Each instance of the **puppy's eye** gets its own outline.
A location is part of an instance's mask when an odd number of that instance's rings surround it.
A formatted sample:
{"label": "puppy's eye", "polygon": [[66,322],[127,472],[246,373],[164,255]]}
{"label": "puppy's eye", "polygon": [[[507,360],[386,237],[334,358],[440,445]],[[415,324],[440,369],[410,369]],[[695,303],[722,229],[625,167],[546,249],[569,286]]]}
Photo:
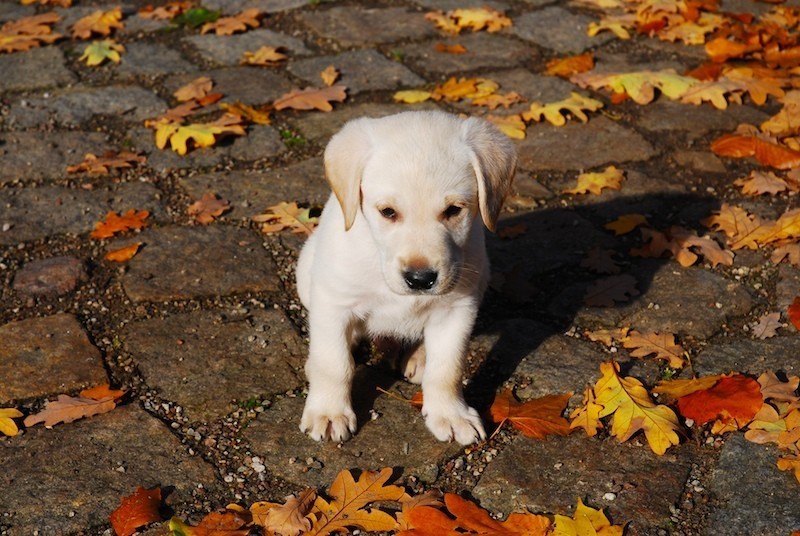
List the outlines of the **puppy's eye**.
{"label": "puppy's eye", "polygon": [[397,219],[397,213],[393,208],[389,207],[385,207],[379,211],[382,216],[386,219],[393,221]]}
{"label": "puppy's eye", "polygon": [[462,211],[462,207],[455,205],[449,205],[443,213],[444,219],[450,219],[455,217],[459,215]]}

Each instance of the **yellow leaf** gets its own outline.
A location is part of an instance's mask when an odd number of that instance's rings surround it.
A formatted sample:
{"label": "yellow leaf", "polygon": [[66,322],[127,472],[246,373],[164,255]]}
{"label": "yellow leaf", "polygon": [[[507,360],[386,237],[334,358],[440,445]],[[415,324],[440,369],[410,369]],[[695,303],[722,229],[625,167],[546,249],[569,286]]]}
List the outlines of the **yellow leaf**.
{"label": "yellow leaf", "polygon": [[449,12],[449,16],[456,21],[458,28],[470,28],[474,31],[479,31],[485,29],[492,34],[512,25],[512,21],[501,12],[488,7],[476,8],[456,9]]}
{"label": "yellow leaf", "polygon": [[672,68],[659,71],[640,71],[636,72],[599,74],[591,72],[578,74],[571,77],[572,82],[582,87],[588,87],[594,89],[607,88],[619,94],[626,93],[638,104],[649,104],[655,97],[655,89],[660,90],[663,95],[673,100],[681,97],[692,87],[700,83],[697,79],[677,74]]}
{"label": "yellow leaf", "polygon": [[18,434],[18,428],[13,419],[22,417],[23,415],[21,412],[14,408],[0,408],[0,433],[1,433],[7,436],[14,436]]}
{"label": "yellow leaf", "polygon": [[113,29],[120,29],[124,27],[121,21],[122,17],[121,7],[117,7],[113,9],[105,12],[99,10],[78,20],[72,27],[72,37],[79,39],[88,39],[94,34],[105,36],[110,35]]}
{"label": "yellow leaf", "polygon": [[94,41],[85,48],[83,54],[79,59],[81,62],[85,60],[88,66],[99,66],[107,59],[115,63],[119,63],[121,59],[120,53],[125,51],[124,46],[111,40],[104,40],[102,41]]}
{"label": "yellow leaf", "polygon": [[793,135],[800,132],[800,90],[787,92],[783,100],[783,107],[780,112],[763,123],[760,128],[763,132],[767,132],[775,136],[782,136]]}
{"label": "yellow leaf", "polygon": [[644,387],[636,378],[619,376],[619,364],[606,361],[599,366],[603,377],[595,384],[596,403],[604,406],[600,418],[614,414],[611,432],[621,443],[627,440],[640,430],[644,432],[651,449],[658,455],[663,455],[670,446],[679,444],[679,438],[676,432],[679,428],[677,416],[668,406],[654,404]]}
{"label": "yellow leaf", "polygon": [[643,358],[652,355],[659,359],[664,359],[668,361],[668,366],[675,369],[683,368],[686,363],[684,356],[685,351],[683,347],[675,343],[675,338],[673,334],[652,332],[648,333],[641,333],[637,331],[631,331],[628,336],[623,339],[623,346],[627,349],[632,350],[630,353],[632,357]]}
{"label": "yellow leaf", "polygon": [[492,115],[488,115],[484,118],[491,122],[500,130],[509,137],[513,139],[524,139],[526,135],[526,127],[520,115],[500,116]]}
{"label": "yellow leaf", "polygon": [[270,116],[268,111],[259,110],[238,101],[232,104],[226,103],[220,103],[219,106],[228,113],[241,117],[243,119],[256,124],[266,125],[271,124]]}
{"label": "yellow leaf", "polygon": [[262,66],[274,66],[287,59],[287,56],[277,48],[267,46],[263,46],[255,52],[244,52],[243,56],[240,62],[240,64]]}
{"label": "yellow leaf", "polygon": [[447,33],[454,34],[460,33],[461,27],[450,17],[441,11],[433,11],[435,12],[430,12],[425,15],[426,20],[434,22],[437,28]]}
{"label": "yellow leaf", "polygon": [[571,95],[567,99],[543,105],[538,103],[533,103],[530,107],[529,111],[522,114],[523,119],[527,121],[541,121],[542,117],[555,126],[563,126],[566,122],[566,117],[562,111],[565,110],[573,116],[585,123],[589,120],[583,110],[595,111],[603,107],[603,102],[587,97],[575,92],[571,92]]}
{"label": "yellow leaf", "polygon": [[430,99],[432,95],[431,92],[420,90],[402,90],[395,93],[393,97],[395,101],[409,104],[413,104],[426,101]]}
{"label": "yellow leaf", "polygon": [[604,31],[610,31],[620,39],[627,40],[631,38],[630,30],[634,29],[636,25],[636,19],[634,15],[622,15],[618,16],[612,16],[606,17],[597,22],[590,22],[587,28],[587,35],[593,37]]}
{"label": "yellow leaf", "polygon": [[261,231],[269,234],[288,229],[295,233],[310,236],[319,221],[318,217],[311,217],[310,212],[311,208],[302,208],[298,207],[297,203],[290,203],[282,202],[277,205],[266,208],[266,213],[252,217],[254,222],[262,224]]}
{"label": "yellow leaf", "polygon": [[652,391],[654,393],[662,394],[671,399],[681,398],[697,391],[707,390],[714,386],[724,375],[713,375],[700,378],[685,379],[665,381],[660,381]]}
{"label": "yellow leaf", "polygon": [[340,76],[340,72],[332,65],[331,65],[326,68],[320,73],[321,78],[325,86],[332,86],[337,80]]}
{"label": "yellow leaf", "polygon": [[162,150],[168,141],[173,150],[182,156],[188,152],[188,142],[191,140],[196,148],[213,146],[216,142],[216,136],[221,134],[244,135],[246,130],[239,124],[241,118],[231,114],[227,114],[215,122],[184,125],[178,125],[167,122],[160,122],[156,128],[156,146]]}
{"label": "yellow leaf", "polygon": [[575,512],[572,518],[560,515],[555,515],[552,536],[622,536],[624,528],[623,526],[612,525],[605,515],[601,510],[596,510],[586,506],[579,497]]}
{"label": "yellow leaf", "polygon": [[578,176],[578,182],[575,188],[563,190],[562,193],[571,194],[583,194],[587,193],[600,194],[603,189],[606,188],[617,190],[621,189],[621,185],[624,178],[624,171],[618,169],[614,166],[609,166],[603,172],[583,173]]}
{"label": "yellow leaf", "polygon": [[604,407],[596,403],[594,393],[590,386],[585,391],[582,405],[574,410],[570,415],[571,422],[570,429],[582,428],[586,431],[587,435],[591,437],[596,435],[598,429],[602,429],[603,425],[600,419],[600,414]]}

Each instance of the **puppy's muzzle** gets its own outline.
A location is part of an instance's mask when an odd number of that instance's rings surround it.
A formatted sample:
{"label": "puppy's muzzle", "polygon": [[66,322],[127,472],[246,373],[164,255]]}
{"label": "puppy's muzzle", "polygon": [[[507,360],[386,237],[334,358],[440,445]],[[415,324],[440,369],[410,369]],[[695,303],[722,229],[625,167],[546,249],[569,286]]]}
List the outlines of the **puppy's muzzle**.
{"label": "puppy's muzzle", "polygon": [[438,278],[438,272],[430,269],[419,269],[415,270],[407,270],[403,272],[403,277],[408,288],[414,291],[426,291],[432,289],[436,283]]}

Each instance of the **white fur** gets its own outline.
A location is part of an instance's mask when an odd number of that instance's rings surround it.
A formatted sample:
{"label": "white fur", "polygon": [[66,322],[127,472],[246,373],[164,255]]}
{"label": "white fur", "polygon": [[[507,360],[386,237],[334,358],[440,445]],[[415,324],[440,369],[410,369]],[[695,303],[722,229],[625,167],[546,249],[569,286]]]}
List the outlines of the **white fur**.
{"label": "white fur", "polygon": [[[410,342],[424,340],[424,352],[417,352],[405,368],[408,377],[422,383],[424,395],[423,413],[428,427],[437,438],[468,444],[486,436],[480,418],[463,400],[461,383],[467,344],[490,271],[484,245],[483,223],[492,229],[512,179],[516,158],[514,148],[503,134],[483,120],[465,119],[439,112],[408,112],[384,118],[351,120],[330,142],[325,153],[326,174],[334,192],[325,206],[319,226],[301,251],[297,269],[297,286],[301,300],[309,311],[310,347],[306,370],[310,386],[300,428],[316,440],[346,441],[357,427],[350,400],[354,365],[350,350],[360,336],[386,336]],[[411,288],[408,273],[437,272],[429,288]],[[391,207],[398,217],[391,220],[380,212]],[[445,216],[451,206],[462,207],[458,215]]]}

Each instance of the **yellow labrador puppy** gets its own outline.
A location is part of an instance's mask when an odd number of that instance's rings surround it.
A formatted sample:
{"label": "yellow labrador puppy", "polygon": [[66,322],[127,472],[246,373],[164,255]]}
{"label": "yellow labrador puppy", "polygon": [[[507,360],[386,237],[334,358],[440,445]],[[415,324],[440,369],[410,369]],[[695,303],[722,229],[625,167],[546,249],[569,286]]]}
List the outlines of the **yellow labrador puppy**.
{"label": "yellow labrador puppy", "polygon": [[441,112],[408,112],[382,118],[362,118],[349,122],[331,140],[324,153],[326,176],[334,192],[325,207],[318,228],[302,249],[297,268],[297,286],[300,297],[309,312],[310,350],[305,372],[311,385],[299,427],[316,440],[346,441],[356,429],[356,418],[350,401],[354,364],[350,350],[360,336],[385,336],[410,342],[423,341],[424,352],[417,352],[406,368],[406,376],[423,386],[425,423],[438,440],[469,444],[486,437],[479,414],[462,399],[462,378],[468,341],[489,274],[483,226],[493,230],[517,164],[515,148],[505,135],[484,119],[462,118]]}

